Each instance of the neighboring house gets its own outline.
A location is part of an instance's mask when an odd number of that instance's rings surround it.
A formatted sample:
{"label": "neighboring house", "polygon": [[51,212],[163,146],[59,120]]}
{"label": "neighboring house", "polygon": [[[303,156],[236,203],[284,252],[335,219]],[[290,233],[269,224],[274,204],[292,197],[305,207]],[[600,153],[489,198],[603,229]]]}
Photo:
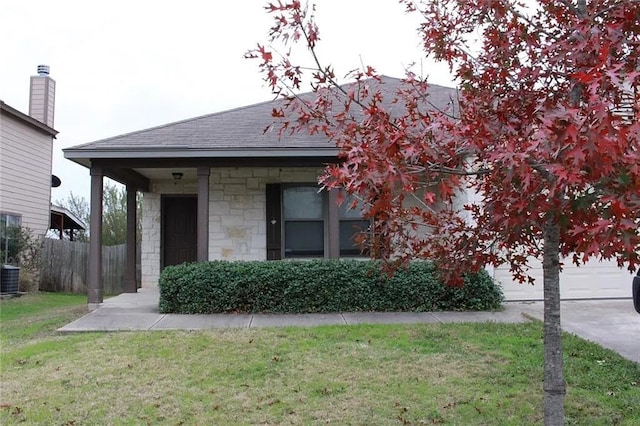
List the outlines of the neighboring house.
{"label": "neighboring house", "polygon": [[0,223],[4,226],[21,226],[28,229],[37,237],[44,236],[49,227],[50,215],[50,204],[52,181],[52,157],[53,141],[58,132],[53,129],[55,93],[55,81],[48,76],[48,66],[38,66],[39,75],[31,77],[30,90],[29,115],[23,113],[0,100]]}
{"label": "neighboring house", "polygon": [[[161,270],[166,266],[187,261],[228,260],[270,260],[301,257],[339,258],[359,254],[351,239],[355,231],[369,226],[356,211],[336,206],[336,190],[319,192],[317,179],[326,164],[338,161],[336,145],[321,136],[298,133],[279,138],[277,130],[262,132],[274,121],[271,114],[276,100],[181,121],[64,149],[65,157],[90,169],[91,179],[91,238],[89,303],[102,303],[102,290],[100,274],[100,237],[103,177],[107,176],[126,185],[128,194],[129,233],[126,290],[135,293],[135,197],[136,191],[143,191],[142,228],[142,287],[156,287]],[[431,85],[429,102],[437,109],[448,110],[455,106],[456,89]],[[384,88],[393,94],[401,80],[383,76]],[[473,194],[461,194],[460,204],[473,200]]]}
{"label": "neighboring house", "polygon": [[[51,207],[51,188],[60,185],[60,180],[52,174],[52,160],[53,142],[58,132],[53,128],[55,108],[55,82],[49,75],[49,66],[40,65],[36,76],[30,77],[29,114],[25,114],[0,100],[0,228],[5,230],[9,227],[21,227],[30,231],[35,238],[44,237],[50,227],[57,229],[62,225],[63,230],[72,230],[82,229],[82,223],[77,221],[69,212]],[[3,231],[0,243],[4,247],[9,246]],[[0,264],[7,259],[2,258]]]}
{"label": "neighboring house", "polygon": [[66,208],[52,204],[50,208],[50,229],[58,240],[67,239],[70,241],[74,241],[76,237],[76,232],[87,229],[85,223],[73,213]]}

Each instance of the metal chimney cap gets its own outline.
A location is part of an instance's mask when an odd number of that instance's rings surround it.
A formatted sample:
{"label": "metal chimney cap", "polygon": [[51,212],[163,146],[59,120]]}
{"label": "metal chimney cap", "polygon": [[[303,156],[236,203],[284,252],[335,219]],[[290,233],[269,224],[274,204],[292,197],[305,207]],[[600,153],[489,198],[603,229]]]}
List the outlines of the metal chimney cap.
{"label": "metal chimney cap", "polygon": [[50,73],[50,67],[47,65],[38,65],[37,68],[37,72],[39,76],[48,76]]}

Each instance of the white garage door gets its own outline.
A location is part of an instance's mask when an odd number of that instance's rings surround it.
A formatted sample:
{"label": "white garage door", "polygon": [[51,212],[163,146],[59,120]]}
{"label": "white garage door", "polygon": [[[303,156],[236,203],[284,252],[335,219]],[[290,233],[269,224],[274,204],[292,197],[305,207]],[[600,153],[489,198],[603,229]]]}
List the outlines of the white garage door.
{"label": "white garage door", "polygon": [[[593,260],[578,268],[567,260],[560,276],[561,299],[587,299],[610,298],[632,298],[631,288],[633,274],[624,268],[618,268],[615,261],[601,261]],[[506,300],[543,300],[543,282],[542,265],[540,261],[533,261],[529,263],[533,266],[529,273],[535,278],[535,285],[521,284],[514,282],[507,267],[503,266],[494,270],[494,277],[502,287]]]}

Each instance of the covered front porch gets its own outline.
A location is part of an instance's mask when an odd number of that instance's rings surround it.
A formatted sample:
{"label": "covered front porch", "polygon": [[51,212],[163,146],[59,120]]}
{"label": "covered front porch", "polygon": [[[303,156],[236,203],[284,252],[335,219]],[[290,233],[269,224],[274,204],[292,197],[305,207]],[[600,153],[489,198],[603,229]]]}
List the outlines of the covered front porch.
{"label": "covered front porch", "polygon": [[[280,259],[282,251],[279,240],[282,232],[280,220],[280,206],[268,208],[268,189],[281,182],[315,184],[325,165],[336,160],[332,155],[291,157],[203,159],[87,159],[91,177],[91,211],[88,301],[93,308],[103,302],[104,289],[102,281],[102,222],[104,177],[108,177],[125,185],[127,196],[127,252],[124,285],[125,292],[135,293],[140,286],[144,288],[155,287],[161,271],[165,266],[192,261],[206,261],[215,259],[242,260]],[[136,225],[137,221],[136,196],[139,191],[143,194],[143,209],[141,245],[142,283],[136,281]],[[329,238],[324,257],[339,257],[337,206],[327,218],[327,231],[334,236]],[[337,194],[331,190],[326,196],[335,206]]]}

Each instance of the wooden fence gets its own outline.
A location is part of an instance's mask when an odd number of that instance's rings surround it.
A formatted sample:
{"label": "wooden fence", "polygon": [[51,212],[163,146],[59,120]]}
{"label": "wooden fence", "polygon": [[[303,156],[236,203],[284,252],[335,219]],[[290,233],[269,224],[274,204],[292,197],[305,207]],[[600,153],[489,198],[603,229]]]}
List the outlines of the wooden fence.
{"label": "wooden fence", "polygon": [[[70,242],[63,240],[45,239],[41,252],[40,283],[40,291],[87,293],[89,243]],[[104,289],[104,294],[118,294],[123,292],[125,264],[126,260],[126,245],[103,247],[102,254],[102,274]],[[138,284],[140,280],[138,275]],[[138,262],[139,267],[139,255]]]}

